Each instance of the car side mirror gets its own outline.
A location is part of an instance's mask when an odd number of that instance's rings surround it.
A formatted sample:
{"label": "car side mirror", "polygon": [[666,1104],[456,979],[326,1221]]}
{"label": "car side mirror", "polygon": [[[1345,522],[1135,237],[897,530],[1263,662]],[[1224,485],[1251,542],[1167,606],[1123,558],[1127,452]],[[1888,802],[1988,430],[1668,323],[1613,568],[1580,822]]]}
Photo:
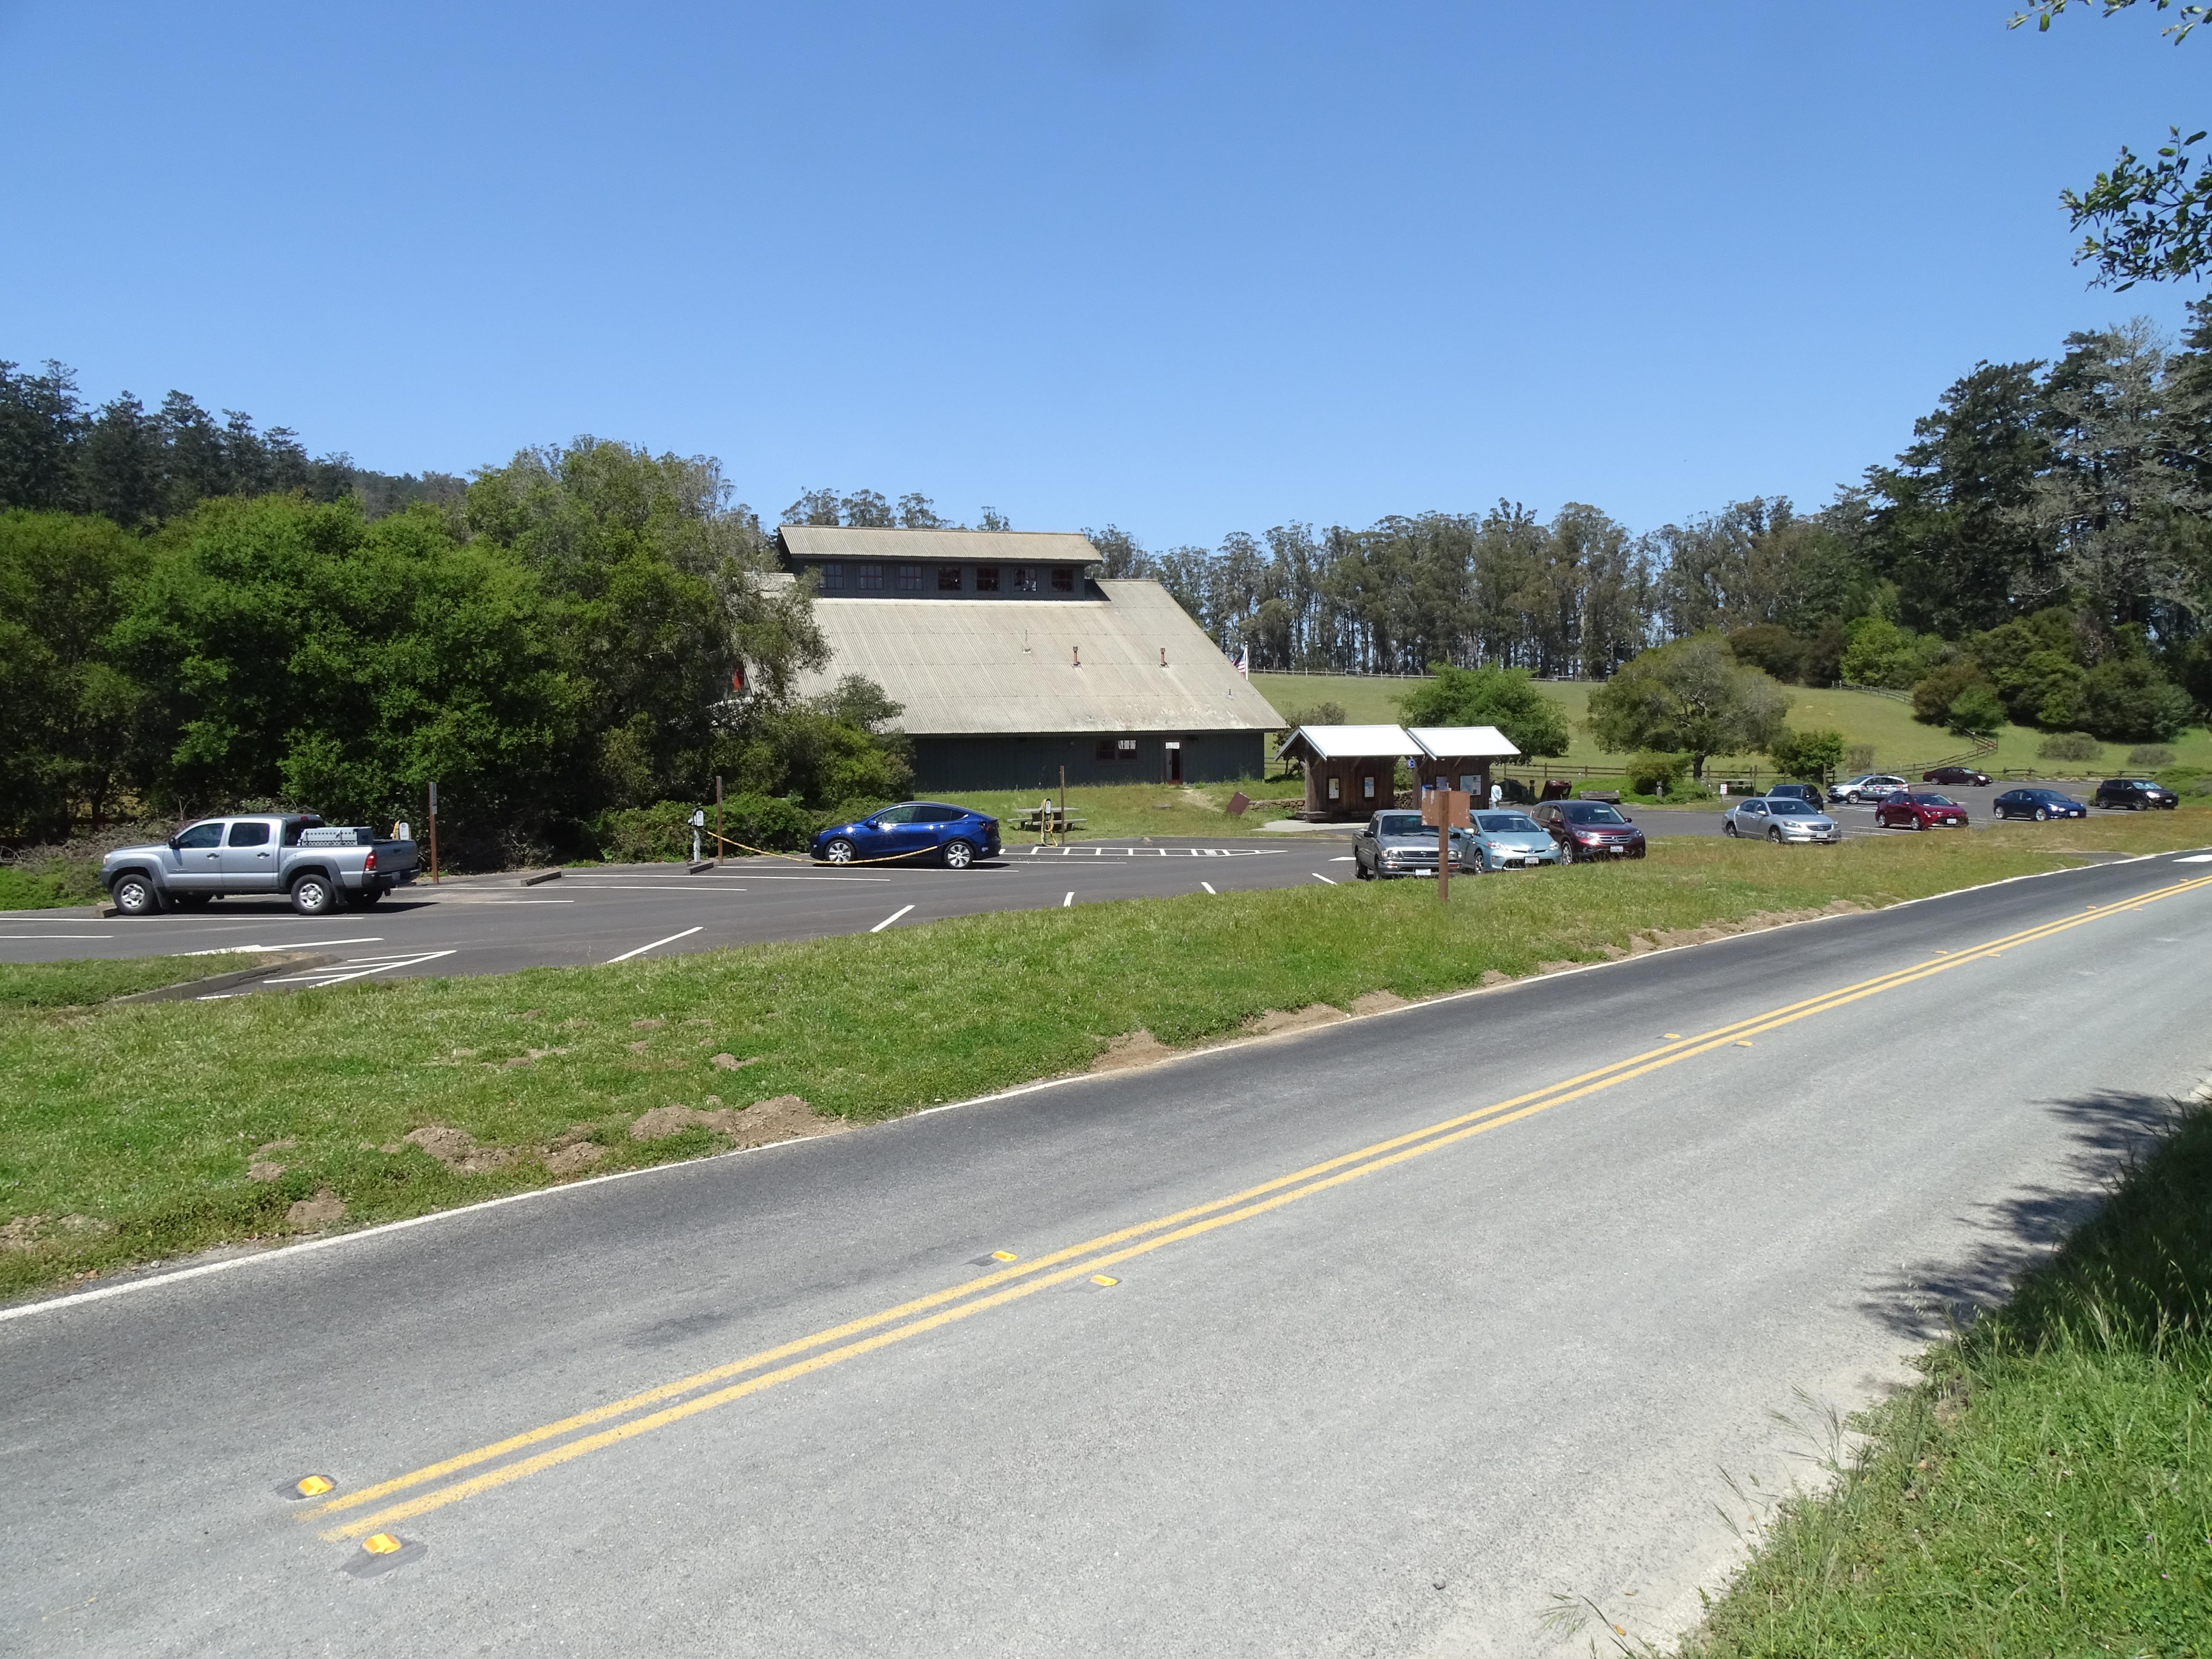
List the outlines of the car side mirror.
{"label": "car side mirror", "polygon": [[166,843],[170,850],[179,850],[179,837],[172,836]]}

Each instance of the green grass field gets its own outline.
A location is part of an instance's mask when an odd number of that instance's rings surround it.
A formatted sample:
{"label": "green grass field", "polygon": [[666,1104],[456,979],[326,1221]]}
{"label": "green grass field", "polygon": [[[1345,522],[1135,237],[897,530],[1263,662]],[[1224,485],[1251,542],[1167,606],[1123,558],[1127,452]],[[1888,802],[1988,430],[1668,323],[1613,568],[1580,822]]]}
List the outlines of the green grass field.
{"label": "green grass field", "polygon": [[0,1010],[92,1006],[123,996],[202,979],[254,965],[258,957],[249,953],[211,956],[143,957],[117,960],[81,959],[37,964],[0,963]]}
{"label": "green grass field", "polygon": [[[1877,770],[1911,764],[1969,749],[1967,741],[1913,720],[1909,703],[1859,690],[1790,687],[1790,723],[1796,729],[1838,729],[1850,744],[1872,744]],[[1395,722],[1402,717],[1396,703],[1416,683],[1406,680],[1254,673],[1252,682],[1279,712],[1286,713],[1328,701],[1340,704],[1353,723]],[[1585,728],[1589,684],[1547,682],[1540,689],[1560,704],[1570,722],[1573,744],[1563,763],[1582,766],[1616,766],[1626,757],[1601,751]],[[1978,763],[1991,773],[2011,769],[2048,770],[2052,763],[2038,761],[2036,751],[2045,734],[2009,724],[1997,735],[1998,749]],[[2212,769],[2212,730],[2196,726],[2172,744],[2179,764]],[[2129,744],[2105,744],[2101,759],[2061,769],[2071,775],[2108,775],[2124,769]]]}
{"label": "green grass field", "polygon": [[[126,1264],[287,1231],[290,1206],[326,1192],[344,1204],[346,1224],[371,1224],[599,1171],[695,1156],[732,1143],[696,1119],[665,1139],[632,1134],[641,1115],[670,1106],[710,1113],[793,1094],[835,1117],[864,1121],[1087,1066],[1117,1039],[1142,1030],[1169,1046],[1215,1039],[1267,1010],[1350,1006],[1370,992],[1417,997],[1634,948],[1632,936],[1850,902],[1870,907],[2066,864],[2066,848],[2152,850],[2212,842],[2212,809],[1788,850],[1715,838],[1662,841],[1645,861],[1455,881],[1446,908],[1426,884],[1347,884],[978,915],[885,933],[494,977],[354,983],[310,993],[95,1008],[33,1006],[82,995],[81,964],[17,969],[10,1004],[0,1006],[0,1292],[19,1292]],[[482,1155],[460,1170],[402,1137],[432,1127],[465,1132]],[[41,996],[39,976],[77,982]]]}
{"label": "green grass field", "polygon": [[1889,1659],[1889,1656],[2100,1654],[2181,1656],[2212,1653],[2212,1115],[2192,1110],[2049,1263],[2026,1277],[2009,1304],[1924,1357],[1925,1382],[1861,1421],[1871,1436],[1856,1456],[1832,1462],[1830,1491],[1787,1507],[1766,1542],[1681,1651],[1701,1659]]}

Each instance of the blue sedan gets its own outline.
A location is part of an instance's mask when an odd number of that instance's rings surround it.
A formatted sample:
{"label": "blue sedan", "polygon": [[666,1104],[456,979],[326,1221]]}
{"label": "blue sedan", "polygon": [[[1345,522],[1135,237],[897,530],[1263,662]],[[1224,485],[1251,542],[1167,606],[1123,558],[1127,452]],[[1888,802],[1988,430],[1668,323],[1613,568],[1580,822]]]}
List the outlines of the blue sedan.
{"label": "blue sedan", "polygon": [[1000,850],[998,820],[965,808],[938,803],[914,802],[887,807],[852,822],[823,830],[814,837],[810,851],[814,860],[838,866],[925,858],[939,859],[949,868],[965,869],[979,857],[995,857]]}
{"label": "blue sedan", "polygon": [[2043,821],[2051,818],[2077,818],[2087,817],[2085,805],[2059,792],[2045,788],[2032,787],[2010,790],[1997,796],[1993,803],[1994,815],[2000,818],[2023,817]]}

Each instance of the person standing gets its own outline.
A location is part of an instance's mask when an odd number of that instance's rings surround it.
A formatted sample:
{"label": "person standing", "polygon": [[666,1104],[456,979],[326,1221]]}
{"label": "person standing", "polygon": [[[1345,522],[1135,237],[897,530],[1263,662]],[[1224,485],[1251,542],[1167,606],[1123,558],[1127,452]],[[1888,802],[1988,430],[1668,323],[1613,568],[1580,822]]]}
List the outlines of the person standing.
{"label": "person standing", "polygon": [[1501,806],[1503,796],[1502,784],[1494,779],[1491,783],[1488,797],[1489,805],[1492,810],[1497,810]]}

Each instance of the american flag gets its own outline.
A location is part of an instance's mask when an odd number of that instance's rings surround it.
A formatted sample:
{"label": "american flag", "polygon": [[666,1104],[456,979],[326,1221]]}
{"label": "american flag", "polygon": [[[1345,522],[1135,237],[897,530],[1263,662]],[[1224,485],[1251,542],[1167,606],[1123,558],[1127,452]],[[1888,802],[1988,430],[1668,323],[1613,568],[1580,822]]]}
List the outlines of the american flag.
{"label": "american flag", "polygon": [[1249,679],[1249,672],[1248,650],[1247,647],[1240,646],[1234,659],[1234,665],[1237,672]]}

